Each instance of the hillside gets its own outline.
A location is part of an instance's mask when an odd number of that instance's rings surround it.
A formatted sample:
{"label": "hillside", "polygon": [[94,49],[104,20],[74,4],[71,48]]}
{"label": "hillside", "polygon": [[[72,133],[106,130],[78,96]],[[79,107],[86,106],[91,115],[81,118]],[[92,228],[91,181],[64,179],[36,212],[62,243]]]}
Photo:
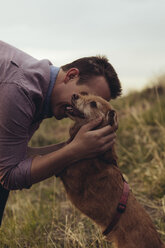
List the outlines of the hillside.
{"label": "hillside", "polygon": [[[119,160],[119,166],[127,179],[133,191],[138,199],[148,212],[153,220],[163,240],[165,241],[165,141],[165,77],[164,75],[151,82],[150,86],[140,92],[133,92],[112,102],[113,107],[116,109],[118,114],[119,128],[117,132],[117,142],[116,147]],[[5,216],[0,234],[0,247],[9,248],[23,247],[28,248],[47,248],[52,247],[63,248],[93,248],[109,248],[112,246],[104,241],[100,232],[90,220],[85,217],[72,207],[66,196],[64,189],[59,179],[52,178],[33,186],[30,190],[26,190],[11,192],[6,211]],[[34,136],[31,142],[31,146],[40,146],[59,142],[68,139],[68,130],[72,122],[67,119],[57,122],[54,118],[49,120],[45,120]]]}

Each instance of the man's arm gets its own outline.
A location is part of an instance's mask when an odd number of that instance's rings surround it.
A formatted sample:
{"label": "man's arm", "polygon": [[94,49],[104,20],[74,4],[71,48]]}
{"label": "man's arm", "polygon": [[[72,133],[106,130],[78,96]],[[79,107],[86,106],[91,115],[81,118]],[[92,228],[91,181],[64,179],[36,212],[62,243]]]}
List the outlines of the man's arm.
{"label": "man's arm", "polygon": [[[26,158],[27,145],[29,138],[29,128],[33,120],[33,116],[35,112],[35,108],[27,91],[16,83],[12,82],[6,82],[4,83],[0,83],[0,182],[5,189],[12,190],[25,188],[29,188],[31,185],[31,168],[32,158]],[[13,76],[13,69],[12,74]]]}
{"label": "man's arm", "polygon": [[86,159],[91,158],[96,156],[96,154],[103,153],[113,146],[116,135],[112,127],[108,126],[102,128],[97,130],[91,130],[99,124],[103,120],[95,120],[83,126],[79,131],[73,140],[68,144],[62,148],[58,150],[42,156],[37,156],[33,158],[31,168],[31,183],[33,184],[43,180],[54,175],[58,175],[67,167],[82,159]]}
{"label": "man's arm", "polygon": [[45,155],[52,152],[56,151],[64,147],[67,143],[68,142],[61,142],[63,143],[55,144],[51,145],[42,147],[28,147],[27,150],[27,157],[33,157],[37,155]]}

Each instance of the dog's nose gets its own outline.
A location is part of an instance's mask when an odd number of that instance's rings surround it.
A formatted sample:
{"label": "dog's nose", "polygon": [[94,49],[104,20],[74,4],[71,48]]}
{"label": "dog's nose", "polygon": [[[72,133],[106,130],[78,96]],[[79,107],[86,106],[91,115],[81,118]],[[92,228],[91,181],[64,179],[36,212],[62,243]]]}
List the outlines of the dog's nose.
{"label": "dog's nose", "polygon": [[79,99],[79,95],[77,94],[73,94],[72,96],[72,100],[78,100]]}

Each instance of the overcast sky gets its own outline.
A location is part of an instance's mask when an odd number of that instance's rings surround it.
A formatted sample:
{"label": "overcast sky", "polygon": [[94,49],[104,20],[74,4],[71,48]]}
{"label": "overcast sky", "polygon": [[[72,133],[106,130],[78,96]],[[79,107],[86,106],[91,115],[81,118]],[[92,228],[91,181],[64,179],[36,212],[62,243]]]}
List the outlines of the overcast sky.
{"label": "overcast sky", "polygon": [[29,53],[38,59],[47,58],[55,65],[59,66],[80,57],[101,54],[106,55],[116,70],[122,83],[124,92],[134,89],[139,89],[148,83],[155,76],[165,72],[165,0],[69,0],[0,0],[0,39],[9,43]]}

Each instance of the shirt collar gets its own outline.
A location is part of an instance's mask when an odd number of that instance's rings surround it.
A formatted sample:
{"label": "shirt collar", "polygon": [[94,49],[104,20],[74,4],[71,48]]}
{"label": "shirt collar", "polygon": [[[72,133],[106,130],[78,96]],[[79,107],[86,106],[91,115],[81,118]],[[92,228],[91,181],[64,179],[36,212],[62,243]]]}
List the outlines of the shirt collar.
{"label": "shirt collar", "polygon": [[53,88],[55,84],[56,79],[60,69],[59,67],[56,67],[52,65],[50,67],[50,80],[49,85],[45,99],[43,109],[42,115],[43,119],[52,117],[53,116],[53,112],[52,112],[50,99],[52,92]]}

